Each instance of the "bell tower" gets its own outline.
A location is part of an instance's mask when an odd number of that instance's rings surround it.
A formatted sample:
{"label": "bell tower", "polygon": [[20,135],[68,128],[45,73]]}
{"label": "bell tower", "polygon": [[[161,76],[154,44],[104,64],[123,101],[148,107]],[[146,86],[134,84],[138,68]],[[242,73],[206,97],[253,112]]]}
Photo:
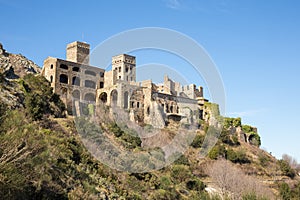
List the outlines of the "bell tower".
{"label": "bell tower", "polygon": [[112,61],[113,79],[113,84],[115,84],[117,80],[121,80],[129,82],[133,81],[136,82],[136,58],[133,56],[125,54],[120,54],[122,55],[119,55],[112,57]]}

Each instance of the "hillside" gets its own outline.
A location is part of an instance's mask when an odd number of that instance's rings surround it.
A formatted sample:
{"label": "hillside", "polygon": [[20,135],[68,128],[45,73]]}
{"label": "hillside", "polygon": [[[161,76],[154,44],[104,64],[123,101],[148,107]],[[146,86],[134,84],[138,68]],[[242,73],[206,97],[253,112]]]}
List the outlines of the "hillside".
{"label": "hillside", "polygon": [[[202,121],[190,146],[174,163],[159,170],[142,173],[135,173],[123,172],[112,169],[95,159],[82,143],[87,138],[93,138],[100,145],[105,145],[101,137],[106,136],[120,149],[125,149],[131,152],[147,152],[147,147],[160,148],[160,142],[165,142],[173,137],[179,125],[170,123],[164,130],[160,137],[147,140],[135,137],[130,133],[134,130],[128,128],[124,129],[113,121],[107,120],[99,124],[92,123],[84,118],[75,119],[69,116],[65,116],[65,107],[57,95],[53,94],[49,82],[39,74],[40,68],[31,61],[27,60],[24,56],[6,53],[0,44],[0,163],[0,199],[221,199],[220,195],[232,199],[300,199],[300,183],[297,169],[284,160],[278,160],[267,152],[259,148],[261,139],[252,126],[243,125],[240,119],[225,118],[225,124],[217,143],[204,159],[199,157],[199,151],[202,146],[209,127],[208,123]],[[155,159],[164,161],[166,155],[163,153],[155,155]],[[150,168],[158,162],[145,162]],[[88,130],[85,136],[78,134],[82,130]],[[133,160],[129,165],[135,165]]]}

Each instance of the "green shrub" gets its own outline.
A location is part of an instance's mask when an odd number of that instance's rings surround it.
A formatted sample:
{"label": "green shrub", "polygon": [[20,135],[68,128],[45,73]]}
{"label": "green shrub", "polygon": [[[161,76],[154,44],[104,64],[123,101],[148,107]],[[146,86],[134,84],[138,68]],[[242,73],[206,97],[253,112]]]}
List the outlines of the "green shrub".
{"label": "green shrub", "polygon": [[258,156],[258,159],[261,166],[266,167],[268,165],[269,161],[268,157],[266,156],[262,153],[261,152]]}
{"label": "green shrub", "polygon": [[174,163],[174,164],[179,165],[189,165],[189,161],[186,157],[185,155],[181,155]]}
{"label": "green shrub", "polygon": [[279,190],[280,196],[282,199],[283,200],[290,200],[291,198],[291,190],[288,184],[286,183],[281,183],[279,186]]}
{"label": "green shrub", "polygon": [[166,190],[168,190],[173,183],[172,182],[169,176],[161,176],[160,179],[160,188]]}
{"label": "green shrub", "polygon": [[279,166],[281,171],[282,171],[283,175],[287,176],[291,178],[294,178],[296,174],[295,170],[291,168],[291,167],[287,161],[280,159],[282,160],[278,160],[277,162]]}
{"label": "green shrub", "polygon": [[186,185],[187,189],[192,190],[199,191],[203,191],[205,188],[205,184],[201,181],[198,179],[190,179],[192,180],[188,180],[186,183]]}
{"label": "green shrub", "polygon": [[163,199],[168,200],[179,199],[179,195],[177,191],[176,190],[172,190],[170,191],[169,189],[169,191],[161,189],[160,189],[153,191],[149,197],[150,200],[161,200]]}
{"label": "green shrub", "polygon": [[188,167],[184,165],[173,165],[171,169],[171,176],[175,183],[180,183],[185,181],[190,178],[191,178],[192,175],[190,170],[189,167]]}
{"label": "green shrub", "polygon": [[235,151],[233,149],[229,148],[230,149],[227,149],[226,155],[226,159],[229,160],[234,163],[238,163],[243,164],[248,163],[250,162],[246,155],[245,151],[241,150]]}
{"label": "green shrub", "polygon": [[261,145],[261,141],[260,137],[257,133],[253,132],[248,133],[249,135],[249,140],[250,144],[254,145],[259,147]]}
{"label": "green shrub", "polygon": [[192,143],[191,144],[192,147],[197,148],[201,148],[201,146],[204,140],[205,136],[203,135],[199,135],[197,134],[194,139]]}
{"label": "green shrub", "polygon": [[35,76],[31,74],[25,76],[23,82],[21,79],[20,83],[23,88],[25,95],[25,103],[26,113],[30,116],[32,120],[41,120],[44,115],[47,114],[53,115],[56,117],[63,117],[65,108],[64,103],[60,99],[58,95],[53,92],[49,82],[43,77],[39,75]]}
{"label": "green shrub", "polygon": [[245,133],[249,133],[253,131],[253,128],[251,126],[247,125],[242,125],[242,129]]}

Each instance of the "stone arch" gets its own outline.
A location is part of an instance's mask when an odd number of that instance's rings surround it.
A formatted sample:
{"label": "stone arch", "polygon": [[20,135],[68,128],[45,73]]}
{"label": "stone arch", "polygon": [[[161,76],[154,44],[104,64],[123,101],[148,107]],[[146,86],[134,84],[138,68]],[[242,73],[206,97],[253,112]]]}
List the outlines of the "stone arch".
{"label": "stone arch", "polygon": [[80,78],[76,76],[75,75],[72,79],[72,85],[80,86]]}
{"label": "stone arch", "polygon": [[61,95],[63,98],[67,97],[68,89],[64,87],[62,87],[61,90]]}
{"label": "stone arch", "polygon": [[127,109],[128,109],[129,97],[128,91],[125,91],[124,94],[124,108]]}
{"label": "stone arch", "polygon": [[99,96],[99,100],[100,99],[102,103],[106,103],[107,101],[107,93],[106,92],[102,92]]}
{"label": "stone arch", "polygon": [[111,91],[111,95],[110,96],[111,100],[111,104],[112,106],[116,106],[117,105],[118,97],[118,93],[116,89],[115,89]]}
{"label": "stone arch", "polygon": [[90,102],[95,102],[95,95],[92,93],[87,93],[86,95],[85,93],[84,100]]}
{"label": "stone arch", "polygon": [[80,98],[80,91],[78,90],[74,90],[72,93],[73,98],[77,100],[81,99]]}
{"label": "stone arch", "polygon": [[64,74],[61,74],[60,77],[59,81],[60,79],[60,83],[68,84],[68,76]]}

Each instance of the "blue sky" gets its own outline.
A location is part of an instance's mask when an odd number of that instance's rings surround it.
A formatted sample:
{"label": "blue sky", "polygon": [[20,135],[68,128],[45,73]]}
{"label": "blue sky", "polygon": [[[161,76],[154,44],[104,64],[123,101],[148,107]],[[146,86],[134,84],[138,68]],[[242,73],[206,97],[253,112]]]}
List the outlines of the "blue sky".
{"label": "blue sky", "polygon": [[[250,124],[257,127],[262,138],[262,147],[279,158],[285,152],[300,160],[299,142],[300,138],[298,127],[300,123],[300,96],[299,92],[300,80],[299,76],[300,72],[300,2],[295,0],[262,0],[212,0],[208,1],[200,0],[152,0],[70,1],[30,1],[0,0],[0,14],[1,20],[0,41],[9,52],[21,53],[41,66],[45,58],[49,56],[65,58],[65,47],[67,43],[77,40],[83,40],[91,44],[91,49],[111,36],[118,33],[129,29],[145,27],[160,27],[172,29],[185,34],[197,41],[209,54],[216,64],[223,80],[226,91],[226,113],[230,116],[241,116],[244,124]],[[187,65],[186,63],[163,53],[147,51],[134,52],[139,65],[154,62],[177,67],[179,71]],[[199,85],[203,81],[190,79]]]}

